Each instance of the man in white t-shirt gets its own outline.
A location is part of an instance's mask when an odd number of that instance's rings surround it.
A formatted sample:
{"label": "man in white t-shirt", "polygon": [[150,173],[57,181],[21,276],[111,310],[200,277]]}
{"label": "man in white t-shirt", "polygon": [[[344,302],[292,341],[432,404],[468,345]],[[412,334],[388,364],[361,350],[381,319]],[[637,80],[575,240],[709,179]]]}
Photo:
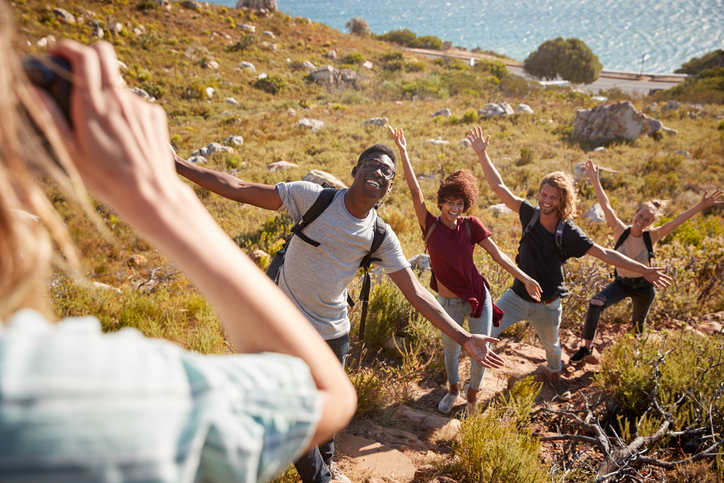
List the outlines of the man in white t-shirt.
{"label": "man in white t-shirt", "polygon": [[[369,253],[374,234],[376,214],[374,207],[391,190],[396,172],[396,155],[387,145],[377,144],[363,151],[352,171],[354,181],[349,189],[337,192],[331,204],[303,233],[308,237],[321,243],[318,248],[295,237],[289,245],[279,277],[279,287],[287,294],[329,345],[343,364],[348,350],[350,325],[347,313],[347,286],[354,278],[363,257]],[[498,341],[489,337],[469,334],[450,318],[437,301],[417,280],[403,254],[398,239],[386,224],[386,233],[382,244],[373,256],[381,260],[376,264],[382,267],[412,305],[433,324],[458,343],[478,362],[485,367],[501,367],[504,361],[488,349],[487,343]],[[322,188],[310,182],[280,183],[274,186],[246,182],[232,175],[203,168],[177,157],[176,168],[178,173],[205,188],[226,198],[266,209],[286,212],[296,221],[312,206]],[[334,447],[333,440],[302,457],[295,464],[304,483],[326,483],[332,479],[346,481],[332,461]]]}

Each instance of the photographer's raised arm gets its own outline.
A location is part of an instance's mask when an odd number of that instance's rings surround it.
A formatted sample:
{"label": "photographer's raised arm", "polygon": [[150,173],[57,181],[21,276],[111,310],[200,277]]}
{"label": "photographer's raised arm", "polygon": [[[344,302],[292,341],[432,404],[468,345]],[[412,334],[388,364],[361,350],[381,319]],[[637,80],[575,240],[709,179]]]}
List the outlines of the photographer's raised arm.
{"label": "photographer's raised arm", "polygon": [[514,195],[503,182],[502,178],[494,166],[486,151],[489,142],[490,136],[483,138],[482,130],[479,126],[471,129],[467,137],[470,142],[473,149],[477,154],[487,182],[491,188],[506,206],[517,213],[519,212],[523,199]]}
{"label": "photographer's raised arm", "polygon": [[276,211],[281,207],[282,201],[275,186],[246,182],[230,174],[207,169],[190,162],[174,154],[175,165],[177,173],[202,187],[230,200],[253,205],[262,208]]}

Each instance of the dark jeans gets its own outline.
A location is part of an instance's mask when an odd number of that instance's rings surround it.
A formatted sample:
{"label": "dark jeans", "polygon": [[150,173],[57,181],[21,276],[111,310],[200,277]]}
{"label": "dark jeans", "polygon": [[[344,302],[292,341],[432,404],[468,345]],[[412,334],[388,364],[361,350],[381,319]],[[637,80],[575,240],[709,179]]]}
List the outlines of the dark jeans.
{"label": "dark jeans", "polygon": [[603,302],[602,306],[590,302],[582,334],[582,338],[586,340],[594,340],[601,313],[607,308],[623,300],[628,297],[632,299],[632,321],[636,332],[641,332],[647,316],[656,294],[655,286],[642,277],[636,278],[628,278],[616,276],[615,280],[593,297],[592,302],[596,300]]}
{"label": "dark jeans", "polygon": [[[331,464],[334,454],[334,437],[328,442],[320,445],[298,459],[294,464],[297,471],[303,483],[328,483],[331,479],[331,475],[327,465]],[[347,354],[349,350],[349,333],[339,338],[326,341],[344,368]]]}

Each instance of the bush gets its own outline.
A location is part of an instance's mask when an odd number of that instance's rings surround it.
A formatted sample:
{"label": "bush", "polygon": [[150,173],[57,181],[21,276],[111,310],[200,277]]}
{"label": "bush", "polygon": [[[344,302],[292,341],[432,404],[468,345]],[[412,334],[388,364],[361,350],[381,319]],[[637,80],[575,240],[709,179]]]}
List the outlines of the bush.
{"label": "bush", "polygon": [[352,34],[360,36],[370,36],[371,32],[367,23],[366,20],[354,17],[345,24],[345,28],[349,30]]}
{"label": "bush", "polygon": [[425,71],[426,67],[426,64],[422,61],[418,60],[414,60],[405,64],[405,70],[408,72],[421,72]]}
{"label": "bush", "polygon": [[474,67],[475,71],[488,74],[493,76],[499,79],[502,79],[510,76],[510,73],[507,67],[504,63],[500,61],[481,60],[476,62]]}
{"label": "bush", "polygon": [[353,52],[345,56],[341,61],[345,64],[361,64],[365,62],[365,58],[362,54],[357,52]]}
{"label": "bush", "polygon": [[536,77],[552,80],[559,76],[564,79],[577,84],[589,84],[595,81],[598,77],[602,68],[598,58],[584,42],[577,38],[564,39],[559,37],[555,39],[543,42],[536,51],[532,52],[524,61],[524,71]]}
{"label": "bush", "polygon": [[532,148],[526,147],[520,147],[520,158],[514,163],[518,166],[523,166],[529,164],[533,161],[534,157],[534,152]]}
{"label": "bush", "polygon": [[429,35],[427,36],[419,37],[414,40],[407,45],[412,48],[417,48],[437,50],[441,50],[443,46],[442,40],[434,36]]}
{"label": "bush", "polygon": [[477,111],[473,110],[469,110],[464,113],[462,120],[463,123],[467,124],[471,124],[477,122],[479,117]]}
{"label": "bush", "polygon": [[379,411],[384,408],[385,399],[384,395],[385,381],[376,375],[372,369],[365,368],[349,375],[350,380],[356,391],[358,400],[355,416],[360,416]]}
{"label": "bush", "polygon": [[401,30],[391,31],[376,37],[381,40],[406,46],[410,46],[417,38],[417,35],[413,32],[407,29],[399,29]]}
{"label": "bush", "polygon": [[701,57],[694,57],[682,65],[679,69],[675,70],[675,73],[679,73],[692,75],[696,75],[707,69],[710,69],[714,67],[724,67],[724,50],[719,50],[710,52]]}
{"label": "bush", "polygon": [[287,85],[286,81],[278,74],[271,74],[264,78],[257,79],[253,84],[253,87],[262,90],[271,94],[276,94],[286,87]]}

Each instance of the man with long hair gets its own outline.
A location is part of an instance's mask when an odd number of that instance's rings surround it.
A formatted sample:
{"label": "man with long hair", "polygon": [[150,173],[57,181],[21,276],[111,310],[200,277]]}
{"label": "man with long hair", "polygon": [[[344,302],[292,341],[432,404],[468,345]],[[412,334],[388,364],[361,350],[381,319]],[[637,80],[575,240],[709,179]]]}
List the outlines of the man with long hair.
{"label": "man with long hair", "polygon": [[[546,352],[547,365],[551,375],[550,382],[558,398],[564,401],[570,399],[571,393],[560,378],[562,367],[559,333],[562,312],[561,299],[570,293],[564,283],[563,264],[567,259],[591,255],[609,264],[641,274],[646,280],[661,288],[670,285],[671,279],[662,272],[662,268],[649,267],[633,260],[615,251],[601,247],[588,238],[572,221],[578,212],[575,182],[568,173],[556,172],[546,175],[540,183],[537,209],[528,201],[513,194],[505,184],[486,152],[490,137],[484,138],[480,126],[470,130],[468,138],[478,157],[488,183],[491,188],[507,207],[519,214],[523,230],[519,251],[518,265],[520,269],[538,282],[543,289],[540,302],[531,298],[522,282],[515,280],[512,287],[505,292],[497,304],[505,313],[500,325],[490,335],[494,337],[518,321],[527,320],[536,331]],[[532,226],[528,228],[534,216],[538,217]]]}

